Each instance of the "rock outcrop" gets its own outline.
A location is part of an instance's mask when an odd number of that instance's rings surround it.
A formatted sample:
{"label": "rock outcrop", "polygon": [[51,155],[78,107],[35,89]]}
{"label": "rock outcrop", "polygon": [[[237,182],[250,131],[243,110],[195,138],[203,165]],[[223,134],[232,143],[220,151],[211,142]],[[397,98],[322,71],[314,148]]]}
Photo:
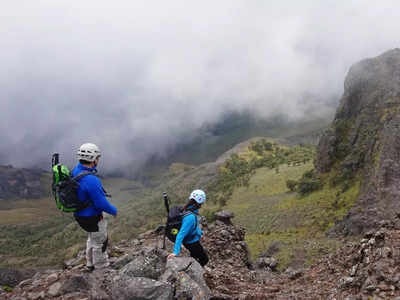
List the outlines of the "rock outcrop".
{"label": "rock outcrop", "polygon": [[347,185],[355,181],[360,182],[360,190],[354,206],[346,217],[334,227],[333,232],[341,234],[359,234],[377,226],[380,220],[393,218],[394,214],[400,210],[400,201],[398,201],[400,193],[400,138],[400,49],[394,49],[374,58],[364,60],[352,66],[345,80],[343,97],[331,127],[320,140],[315,165],[319,172],[334,174],[335,182],[342,182]]}
{"label": "rock outcrop", "polygon": [[80,252],[76,258],[65,263],[65,269],[39,271],[32,277],[20,282],[11,292],[4,287],[0,289],[0,299],[24,300],[41,299],[167,299],[245,299],[296,299],[300,300],[311,299],[400,299],[400,278],[400,269],[397,264],[400,260],[400,218],[381,221],[377,228],[364,234],[358,241],[343,240],[343,246],[334,253],[326,256],[313,265],[305,269],[287,269],[279,274],[274,268],[278,262],[265,253],[254,265],[249,258],[247,246],[243,239],[245,231],[241,228],[220,222],[204,226],[205,237],[203,244],[209,253],[210,261],[204,270],[184,249],[182,256],[168,260],[166,258],[172,247],[172,243],[168,243],[166,250],[160,249],[162,235],[152,232],[141,235],[140,239],[124,241],[110,249],[111,267],[105,270],[96,270],[90,274],[84,271],[84,252]]}
{"label": "rock outcrop", "polygon": [[[188,252],[182,248],[183,256],[167,260],[168,254],[172,252],[173,243],[168,242],[166,250],[161,249],[162,239],[162,233],[158,230],[142,233],[138,238],[131,241],[123,241],[117,246],[112,247],[109,251],[111,267],[105,270],[96,270],[91,273],[85,272],[84,264],[85,260],[83,250],[74,258],[64,263],[64,270],[49,270],[36,273],[33,277],[18,283],[11,294],[6,291],[0,291],[0,299],[45,299],[49,298],[62,299],[211,299],[214,293],[219,294],[217,286],[215,293],[210,289],[210,279],[216,275],[221,281],[227,274],[228,268],[233,275],[236,269],[241,269],[243,273],[248,271],[247,265],[249,260],[247,246],[244,240],[244,232],[243,228],[233,226],[229,218],[234,217],[230,212],[224,212],[224,222],[218,221],[214,224],[208,225],[203,219],[202,223],[206,238],[203,243],[209,254],[208,274],[195,259],[188,257]],[[226,266],[225,272],[222,266]],[[19,278],[19,282],[25,278]]]}

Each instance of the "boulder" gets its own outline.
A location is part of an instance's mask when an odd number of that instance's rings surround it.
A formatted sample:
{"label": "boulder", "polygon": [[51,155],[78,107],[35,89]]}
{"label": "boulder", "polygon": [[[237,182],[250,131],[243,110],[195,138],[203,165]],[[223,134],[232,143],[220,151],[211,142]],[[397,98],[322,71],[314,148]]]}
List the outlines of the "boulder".
{"label": "boulder", "polygon": [[129,263],[123,267],[120,271],[120,275],[125,275],[129,277],[145,277],[153,279],[157,279],[163,273],[165,269],[166,253],[156,248],[145,248],[140,255],[136,257]]}
{"label": "boulder", "polygon": [[135,300],[133,299],[142,300],[151,299],[166,300],[173,300],[173,286],[166,282],[162,282],[147,278],[141,277],[136,277],[132,278],[124,275],[115,278],[116,282],[112,289],[112,298],[122,300]]}
{"label": "boulder", "polygon": [[272,270],[276,270],[277,264],[278,266],[278,262],[275,258],[271,257],[259,257],[256,262],[256,266],[259,268],[268,268]]}
{"label": "boulder", "polygon": [[226,210],[221,210],[223,211],[218,212],[215,214],[216,220],[222,222],[227,225],[232,225],[232,221],[231,220],[234,216],[235,215],[231,212]]}
{"label": "boulder", "polygon": [[90,278],[89,284],[90,283],[89,299],[94,300],[107,300],[112,298],[102,289],[105,288],[107,289],[107,284],[104,283],[107,282],[107,277],[109,276],[111,280],[112,276],[108,271],[108,274],[103,273],[98,275],[99,274],[94,274],[94,276]]}
{"label": "boulder", "polygon": [[106,293],[106,292],[101,289],[96,289],[92,288],[89,293],[90,295],[89,299],[94,300],[108,300],[112,298]]}
{"label": "boulder", "polygon": [[60,292],[62,287],[62,283],[60,282],[56,282],[54,283],[49,287],[48,292],[49,295],[54,297],[60,295]]}
{"label": "boulder", "polygon": [[44,291],[40,291],[42,292],[30,293],[28,293],[28,299],[30,300],[34,300],[45,299],[46,297],[46,295]]}
{"label": "boulder", "polygon": [[272,256],[280,251],[282,245],[280,241],[273,241],[269,246],[266,252],[259,256],[269,257]]}
{"label": "boulder", "polygon": [[342,289],[350,287],[353,283],[354,282],[354,278],[352,277],[347,276],[342,278],[339,281],[338,285],[339,289]]}
{"label": "boulder", "polygon": [[178,274],[177,279],[175,283],[175,297],[178,299],[194,299],[203,300],[210,299],[211,292],[208,290],[206,290],[195,281],[191,279],[189,275],[183,272]]}
{"label": "boulder", "polygon": [[58,273],[53,273],[49,275],[46,278],[46,282],[47,284],[51,284],[57,281],[59,277]]}
{"label": "boulder", "polygon": [[205,271],[197,261],[190,257],[176,257],[167,261],[166,270],[164,274],[160,278],[160,280],[174,284],[176,289],[175,293],[175,297],[179,299],[209,299],[211,296],[211,292],[204,279],[204,275]]}
{"label": "boulder", "polygon": [[126,254],[118,258],[112,263],[112,267],[117,270],[120,269],[125,266],[129,263],[134,259],[133,255],[129,254]]}
{"label": "boulder", "polygon": [[86,291],[90,289],[90,285],[87,276],[81,275],[75,275],[62,282],[62,286],[59,291],[60,294],[65,294],[69,293],[82,291]]}
{"label": "boulder", "polygon": [[293,267],[289,267],[285,270],[285,274],[290,278],[288,279],[294,280],[302,276],[304,272],[305,271],[301,270],[297,269],[298,270],[291,268]]}
{"label": "boulder", "polygon": [[22,281],[31,277],[34,275],[34,271],[30,270],[20,270],[8,268],[0,268],[0,286],[5,286],[14,287],[19,283]]}

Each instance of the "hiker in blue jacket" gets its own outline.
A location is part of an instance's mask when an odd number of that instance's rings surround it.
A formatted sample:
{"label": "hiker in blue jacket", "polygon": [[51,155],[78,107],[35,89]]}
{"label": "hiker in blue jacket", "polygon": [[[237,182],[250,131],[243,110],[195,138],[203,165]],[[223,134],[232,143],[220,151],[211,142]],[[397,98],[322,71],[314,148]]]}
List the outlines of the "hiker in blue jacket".
{"label": "hiker in blue jacket", "polygon": [[72,176],[76,176],[82,172],[93,172],[93,174],[86,175],[79,180],[78,199],[83,202],[90,202],[90,205],[84,209],[74,213],[74,217],[79,224],[88,234],[88,238],[86,248],[86,266],[88,271],[93,271],[95,268],[100,269],[109,266],[108,255],[106,250],[108,242],[107,226],[107,222],[103,217],[103,211],[116,217],[117,213],[117,208],[112,205],[107,199],[103,188],[100,179],[94,175],[97,171],[97,167],[101,154],[100,150],[95,144],[89,143],[85,143],[78,149],[77,156],[79,162],[72,171]]}
{"label": "hiker in blue jacket", "polygon": [[206,199],[206,195],[204,191],[200,190],[194,190],[190,195],[188,203],[183,207],[183,211],[192,211],[193,213],[188,214],[182,218],[182,225],[176,237],[174,247],[174,251],[167,258],[172,258],[176,256],[180,253],[182,243],[189,251],[191,256],[199,262],[203,267],[207,264],[209,259],[200,242],[202,236],[202,232],[198,224],[198,219],[197,215],[199,210]]}

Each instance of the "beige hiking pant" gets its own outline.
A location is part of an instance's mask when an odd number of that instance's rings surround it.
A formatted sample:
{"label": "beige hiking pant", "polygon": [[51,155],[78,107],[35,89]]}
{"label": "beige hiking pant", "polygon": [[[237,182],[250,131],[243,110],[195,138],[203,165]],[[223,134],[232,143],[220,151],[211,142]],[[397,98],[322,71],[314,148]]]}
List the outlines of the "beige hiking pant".
{"label": "beige hiking pant", "polygon": [[103,268],[109,266],[108,255],[106,249],[108,236],[107,233],[107,222],[104,218],[98,222],[99,232],[89,232],[88,237],[86,249],[86,265],[89,267],[93,266],[97,269],[98,268]]}

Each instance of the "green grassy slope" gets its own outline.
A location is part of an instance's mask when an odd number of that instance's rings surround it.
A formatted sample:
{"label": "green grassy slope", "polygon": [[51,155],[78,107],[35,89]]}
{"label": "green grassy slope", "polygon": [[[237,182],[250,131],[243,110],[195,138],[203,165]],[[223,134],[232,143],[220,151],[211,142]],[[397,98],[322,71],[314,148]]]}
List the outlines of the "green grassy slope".
{"label": "green grassy slope", "polygon": [[[345,189],[340,185],[335,186],[330,183],[329,178],[322,179],[323,187],[311,193],[302,196],[297,193],[290,191],[286,185],[287,180],[301,180],[303,174],[313,169],[312,161],[288,165],[284,163],[275,168],[265,167],[257,168],[246,185],[235,186],[231,195],[224,206],[235,213],[234,222],[246,228],[247,232],[246,237],[253,260],[261,254],[267,251],[271,245],[279,245],[280,251],[274,255],[280,263],[279,268],[284,269],[286,266],[314,262],[321,254],[333,251],[341,242],[326,236],[327,231],[333,226],[335,221],[342,219],[348,212],[357,197],[360,183],[356,181]],[[245,158],[255,154],[250,151],[240,156]],[[300,147],[296,151],[301,151]]]}
{"label": "green grassy slope", "polygon": [[[73,218],[72,214],[63,213],[57,209],[54,199],[50,193],[51,177],[49,173],[42,177],[43,186],[48,187],[47,196],[40,199],[22,199],[13,202],[9,209],[0,210],[0,256],[4,258],[1,260],[0,265],[5,266],[16,266],[21,265],[25,266],[58,264],[75,253],[78,249],[82,248],[86,235],[76,224]],[[112,202],[119,207],[130,204],[133,199],[131,192],[142,189],[142,186],[138,183],[120,178],[118,179],[110,179],[104,180],[104,187],[113,194]],[[122,219],[124,218],[124,213],[121,213]]]}

